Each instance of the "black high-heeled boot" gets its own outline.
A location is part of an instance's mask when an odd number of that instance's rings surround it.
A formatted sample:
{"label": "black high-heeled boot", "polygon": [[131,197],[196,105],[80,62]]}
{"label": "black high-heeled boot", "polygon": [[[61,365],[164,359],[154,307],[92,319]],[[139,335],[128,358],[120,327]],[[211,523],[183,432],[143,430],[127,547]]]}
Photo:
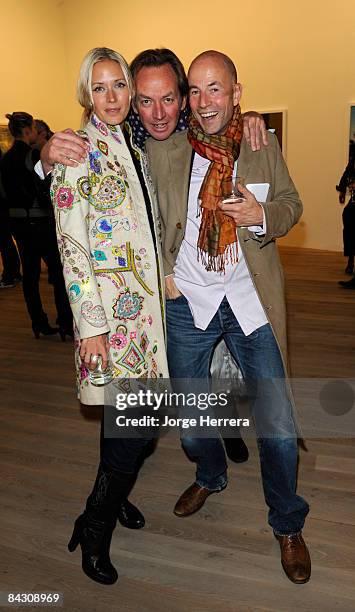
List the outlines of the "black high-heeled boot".
{"label": "black high-heeled boot", "polygon": [[65,342],[66,340],[66,336],[67,336],[72,340],[74,337],[74,332],[72,327],[70,328],[64,326],[60,326],[59,329],[59,334],[62,342]]}
{"label": "black high-heeled boot", "polygon": [[117,571],[111,562],[109,554],[112,534],[116,524],[116,520],[110,520],[102,521],[95,519],[93,515],[86,511],[76,519],[72,536],[68,544],[68,548],[70,552],[74,552],[80,542],[82,553],[82,568],[85,574],[93,580],[102,584],[113,584],[117,581],[118,577]]}
{"label": "black high-heeled boot", "polygon": [[125,500],[132,485],[132,475],[115,471],[106,470],[100,463],[94,487],[87,501],[84,513],[76,520],[72,537],[68,545],[69,552],[74,551],[80,542],[82,552],[82,567],[85,574],[95,581],[105,584],[113,584],[118,578],[117,572],[110,560],[110,547],[112,534],[116,525],[118,506],[122,500]]}
{"label": "black high-heeled boot", "polygon": [[65,317],[61,317],[57,316],[56,323],[59,327],[59,334],[62,341],[63,342],[67,341],[66,340],[66,336],[73,340],[74,336],[73,319],[71,318]]}
{"label": "black high-heeled boot", "polygon": [[144,527],[145,523],[145,519],[143,515],[138,508],[131,503],[128,499],[123,499],[118,503],[117,512],[117,516],[120,523],[123,526],[130,529],[140,529]]}
{"label": "black high-heeled boot", "polygon": [[354,271],[354,257],[350,256],[349,255],[347,265],[345,269],[345,273],[347,274],[352,275]]}
{"label": "black high-heeled boot", "polygon": [[32,323],[32,328],[35,338],[38,339],[40,338],[40,334],[47,336],[54,335],[58,333],[59,329],[57,328],[51,327],[48,322],[49,321],[44,321],[40,323]]}

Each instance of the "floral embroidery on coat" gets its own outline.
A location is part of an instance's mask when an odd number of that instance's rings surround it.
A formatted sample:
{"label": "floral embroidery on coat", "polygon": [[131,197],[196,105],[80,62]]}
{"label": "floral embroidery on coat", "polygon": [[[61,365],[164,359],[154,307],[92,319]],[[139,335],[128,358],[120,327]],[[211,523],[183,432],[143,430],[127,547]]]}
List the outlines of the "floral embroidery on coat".
{"label": "floral embroidery on coat", "polygon": [[82,134],[90,148],[87,161],[76,168],[57,166],[54,173],[51,190],[56,219],[58,242],[67,290],[75,321],[77,378],[81,401],[88,404],[103,403],[102,390],[91,384],[79,357],[80,339],[108,332],[111,359],[115,377],[134,377],[151,378],[168,377],[156,255],[142,190],[128,149],[120,128],[103,124],[97,117],[93,116]]}

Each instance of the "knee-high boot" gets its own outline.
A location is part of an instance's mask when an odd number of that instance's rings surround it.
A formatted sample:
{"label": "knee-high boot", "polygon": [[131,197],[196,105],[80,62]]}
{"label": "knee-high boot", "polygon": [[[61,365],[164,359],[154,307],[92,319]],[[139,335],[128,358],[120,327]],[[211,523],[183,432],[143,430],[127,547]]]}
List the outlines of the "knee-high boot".
{"label": "knee-high boot", "polygon": [[110,560],[110,547],[112,536],[117,520],[117,505],[118,501],[126,498],[132,483],[132,475],[106,469],[100,464],[93,491],[88,498],[85,511],[76,519],[73,533],[68,546],[69,551],[73,552],[80,542],[82,553],[82,568],[85,574],[95,581],[104,584],[113,584],[118,578],[117,572]]}

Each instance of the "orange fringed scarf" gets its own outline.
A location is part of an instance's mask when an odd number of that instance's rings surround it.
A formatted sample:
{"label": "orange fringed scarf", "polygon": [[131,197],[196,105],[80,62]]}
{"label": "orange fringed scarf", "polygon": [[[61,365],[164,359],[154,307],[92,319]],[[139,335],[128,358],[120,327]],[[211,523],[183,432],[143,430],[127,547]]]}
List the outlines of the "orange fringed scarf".
{"label": "orange fringed scarf", "polygon": [[198,154],[212,161],[206,174],[199,193],[199,199],[201,204],[202,214],[198,243],[198,256],[207,269],[221,272],[225,272],[225,265],[227,261],[237,262],[237,238],[236,225],[233,219],[222,213],[218,207],[218,203],[222,197],[221,182],[232,178],[235,160],[239,157],[242,134],[242,118],[240,106],[236,105],[233,115],[223,135],[210,135],[203,132],[197,120],[191,114],[188,130],[188,139],[192,147]]}

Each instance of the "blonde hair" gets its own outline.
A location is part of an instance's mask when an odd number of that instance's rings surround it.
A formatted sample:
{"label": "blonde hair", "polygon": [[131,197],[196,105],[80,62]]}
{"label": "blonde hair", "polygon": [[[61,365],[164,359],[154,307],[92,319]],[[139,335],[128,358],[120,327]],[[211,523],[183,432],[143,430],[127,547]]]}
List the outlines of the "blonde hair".
{"label": "blonde hair", "polygon": [[128,87],[130,95],[130,100],[133,96],[134,90],[133,80],[127,63],[123,57],[117,52],[108,48],[103,47],[99,48],[94,48],[87,53],[83,60],[80,68],[77,86],[77,98],[79,103],[84,109],[82,120],[82,127],[86,124],[90,117],[93,111],[92,84],[92,72],[94,65],[98,62],[105,60],[111,60],[115,61],[120,65]]}

